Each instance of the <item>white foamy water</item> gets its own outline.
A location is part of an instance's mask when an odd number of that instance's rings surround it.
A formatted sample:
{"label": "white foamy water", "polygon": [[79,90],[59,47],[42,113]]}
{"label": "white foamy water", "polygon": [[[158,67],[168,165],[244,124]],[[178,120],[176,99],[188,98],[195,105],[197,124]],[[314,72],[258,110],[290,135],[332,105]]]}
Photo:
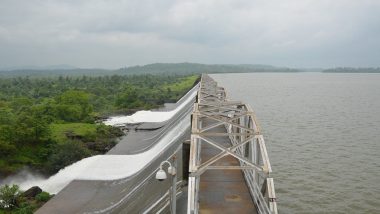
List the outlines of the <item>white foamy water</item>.
{"label": "white foamy water", "polygon": [[[26,173],[26,175],[17,175],[8,179],[3,183],[18,184],[21,189],[25,190],[33,186],[38,186],[44,190],[52,194],[55,194],[62,190],[67,184],[74,180],[114,180],[127,178],[135,174],[141,170],[156,157],[158,156],[180,136],[190,125],[190,120],[184,119],[178,125],[171,130],[154,146],[149,150],[138,154],[128,155],[98,155],[83,159],[73,164],[62,169],[56,174],[46,179],[41,176],[30,173]],[[140,111],[130,116],[116,117],[111,118],[105,122],[108,125],[118,125],[127,123],[150,122],[160,122],[168,120],[192,101],[198,90],[190,90],[187,95],[189,95],[184,101],[182,100],[186,95],[177,102],[182,102],[177,108],[171,111],[164,112]]]}
{"label": "white foamy water", "polygon": [[11,184],[9,185],[16,184],[23,184],[19,187],[24,190],[34,186],[35,183],[46,179],[44,176],[34,172],[28,168],[25,168],[16,174],[8,177],[3,180],[0,180],[0,186],[4,185],[5,184]]}
{"label": "white foamy water", "polygon": [[27,189],[33,186],[40,186],[43,190],[53,194],[57,193],[73,180],[115,180],[129,177],[135,174],[141,170],[157,156],[161,153],[177,139],[190,125],[190,120],[182,120],[176,127],[169,132],[150,150],[138,154],[130,155],[99,155],[86,158],[62,169],[56,174],[47,179],[39,178],[34,177],[20,183],[18,183],[21,189]]}
{"label": "white foamy water", "polygon": [[[190,90],[184,97],[191,93],[184,102],[183,102],[175,109],[171,111],[156,112],[154,111],[139,111],[129,116],[119,116],[111,117],[103,122],[107,125],[118,126],[126,124],[129,124],[145,122],[161,122],[169,120],[171,118],[185,106],[190,102],[191,102],[197,93],[197,91],[195,90]],[[182,102],[182,99],[179,101],[178,102]]]}

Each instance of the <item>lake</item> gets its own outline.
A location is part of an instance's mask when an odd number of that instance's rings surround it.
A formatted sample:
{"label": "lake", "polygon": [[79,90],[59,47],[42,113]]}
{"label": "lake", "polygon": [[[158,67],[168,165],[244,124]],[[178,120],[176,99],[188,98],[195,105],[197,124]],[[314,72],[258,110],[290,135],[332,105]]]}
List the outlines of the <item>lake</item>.
{"label": "lake", "polygon": [[251,73],[249,74],[220,74],[210,75],[222,86],[226,88],[228,99],[244,101],[253,107],[263,132],[272,166],[279,211],[283,213],[380,213],[380,74],[292,73]]}

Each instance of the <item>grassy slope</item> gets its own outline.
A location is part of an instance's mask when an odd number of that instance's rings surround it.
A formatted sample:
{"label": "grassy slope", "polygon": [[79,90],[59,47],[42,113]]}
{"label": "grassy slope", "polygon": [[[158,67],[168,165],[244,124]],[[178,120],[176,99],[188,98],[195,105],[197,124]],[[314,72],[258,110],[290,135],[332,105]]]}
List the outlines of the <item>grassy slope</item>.
{"label": "grassy slope", "polygon": [[66,134],[67,133],[73,133],[74,135],[83,136],[96,134],[96,129],[97,125],[96,124],[84,123],[66,123],[64,124],[51,124],[50,129],[51,127],[51,135],[54,140],[59,143],[64,143],[68,140]]}
{"label": "grassy slope", "polygon": [[191,76],[190,76],[182,78],[180,83],[176,83],[164,85],[163,87],[166,91],[170,90],[171,92],[171,99],[176,100],[177,100],[181,97],[192,87],[199,76],[197,75],[193,75]]}
{"label": "grassy slope", "polygon": [[164,86],[165,89],[170,88],[172,92],[173,91],[178,92],[182,92],[191,87],[197,79],[198,77],[198,75],[194,75],[190,76],[182,78],[180,83],[169,84]]}

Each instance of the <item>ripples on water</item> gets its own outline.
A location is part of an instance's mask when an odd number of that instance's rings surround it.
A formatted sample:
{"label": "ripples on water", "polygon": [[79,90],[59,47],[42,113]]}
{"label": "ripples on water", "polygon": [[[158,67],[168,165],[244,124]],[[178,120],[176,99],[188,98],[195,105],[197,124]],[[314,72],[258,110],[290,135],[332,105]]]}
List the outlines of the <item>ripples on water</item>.
{"label": "ripples on water", "polygon": [[222,86],[226,88],[229,98],[244,101],[250,104],[254,109],[265,136],[272,166],[280,213],[380,213],[380,74],[334,74],[312,73],[258,73],[254,74],[220,74],[211,76]]}

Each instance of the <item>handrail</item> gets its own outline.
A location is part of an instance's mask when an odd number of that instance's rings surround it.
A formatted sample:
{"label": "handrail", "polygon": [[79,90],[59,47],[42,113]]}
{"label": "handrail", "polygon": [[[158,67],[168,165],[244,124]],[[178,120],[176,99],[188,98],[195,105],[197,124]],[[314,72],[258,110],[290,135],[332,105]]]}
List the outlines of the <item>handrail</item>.
{"label": "handrail", "polygon": [[[142,212],[143,214],[154,213],[161,213],[170,203],[170,194],[171,190],[169,188],[165,193],[164,195],[163,195],[147,208],[143,211]],[[176,197],[177,197],[184,193],[183,192],[181,189],[182,186],[184,182],[183,180],[176,182],[176,186],[177,190],[176,193]],[[155,210],[159,210],[155,212],[152,211]]]}
{"label": "handrail", "polygon": [[[198,202],[200,175],[209,169],[239,169],[243,171],[244,177],[250,192],[251,196],[259,214],[278,214],[273,179],[270,174],[272,170],[264,139],[260,132],[260,128],[257,122],[255,114],[250,106],[241,102],[230,101],[226,99],[226,93],[223,87],[218,87],[216,82],[207,75],[203,74],[201,80],[196,103],[195,102],[192,117],[192,129],[190,155],[189,169],[190,173],[189,181],[188,204],[188,214],[198,213],[199,206]],[[207,143],[222,151],[209,160],[202,164],[200,158],[201,150],[201,143]],[[227,155],[231,155],[239,160],[240,166],[212,166],[212,164]],[[209,136],[229,136],[231,143],[231,147],[225,148],[212,139],[206,138]],[[226,133],[218,133],[210,132],[210,130],[223,124],[226,128]],[[202,127],[202,120],[204,117],[215,122],[206,127]]]}

